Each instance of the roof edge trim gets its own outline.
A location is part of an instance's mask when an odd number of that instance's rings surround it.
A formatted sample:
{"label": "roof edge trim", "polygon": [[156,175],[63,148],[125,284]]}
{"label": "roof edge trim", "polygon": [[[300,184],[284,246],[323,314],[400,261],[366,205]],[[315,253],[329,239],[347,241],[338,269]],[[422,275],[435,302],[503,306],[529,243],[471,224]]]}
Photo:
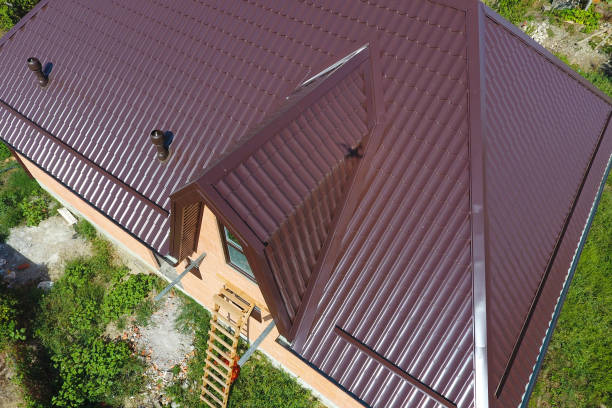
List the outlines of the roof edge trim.
{"label": "roof edge trim", "polygon": [[532,50],[536,52],[546,59],[546,60],[577,81],[588,90],[610,105],[612,105],[612,98],[599,89],[561,60],[518,28],[487,6],[483,4],[483,8],[485,12],[486,17],[495,23],[503,27]]}
{"label": "roof edge trim", "polygon": [[368,357],[377,362],[392,373],[402,378],[412,386],[440,405],[446,408],[457,408],[456,404],[429,386],[377,352],[369,346],[340,327],[336,325],[333,330],[336,335],[348,344],[356,348]]}
{"label": "roof edge trim", "polygon": [[0,50],[7,41],[13,38],[17,31],[21,30],[26,24],[36,16],[41,9],[46,8],[50,0],[42,0],[37,4],[7,32],[0,38]]}
{"label": "roof edge trim", "polygon": [[1,141],[8,145],[10,149],[23,156],[31,163],[35,165],[39,169],[73,194],[78,198],[101,214],[115,225],[135,239],[140,243],[166,261],[170,263],[166,255],[161,253],[150,244],[149,244],[135,234],[119,223],[95,204],[80,194],[71,187],[66,184],[37,163],[30,157],[29,157],[23,152],[5,140],[0,138]]}
{"label": "roof edge trim", "polygon": [[369,159],[379,146],[384,133],[385,113],[383,91],[380,85],[382,76],[379,58],[380,52],[379,44],[375,39],[371,39],[369,50],[369,60],[364,70],[366,75],[368,100],[371,104],[368,108],[368,121],[369,131],[362,141],[364,152],[350,180],[348,189],[345,193],[338,212],[330,225],[331,229],[314,268],[300,307],[296,315],[290,335],[288,339],[293,342],[293,347],[302,349],[314,325],[317,306],[317,301],[321,298],[324,287],[331,275],[341,245],[337,237],[339,232],[346,228],[357,205],[362,192],[365,187],[357,185],[356,181],[365,176],[371,164]]}
{"label": "roof edge trim", "polygon": [[590,174],[593,164],[596,158],[612,117],[612,109],[608,115],[605,123],[591,156],[587,167],[573,199],[570,209],[566,217],[561,231],[560,232],[545,271],[540,281],[531,303],[529,310],[518,337],[515,342],[512,352],[504,370],[503,374],[495,390],[495,397],[499,398],[509,375],[530,323],[553,266],[564,237],[580,198],[584,187]]}
{"label": "roof edge trim", "polygon": [[537,379],[543,363],[544,359],[561,311],[575,273],[582,251],[584,247],[600,202],[608,178],[609,178],[612,168],[612,156],[611,154],[596,196],[593,203],[579,242],[575,252],[574,257],[555,308],[548,328],[542,342],[539,353],[524,392],[519,408],[527,408],[531,396]]}
{"label": "roof edge trim", "polygon": [[482,3],[475,1],[466,13],[469,93],[468,108],[469,124],[470,185],[472,273],[473,284],[472,293],[474,348],[474,400],[475,408],[488,408],[490,403],[488,369],[487,330],[487,287],[486,264],[487,242],[486,238],[487,228],[487,220],[485,212],[485,139],[483,121],[486,117],[485,112],[485,96],[484,37],[485,13]]}

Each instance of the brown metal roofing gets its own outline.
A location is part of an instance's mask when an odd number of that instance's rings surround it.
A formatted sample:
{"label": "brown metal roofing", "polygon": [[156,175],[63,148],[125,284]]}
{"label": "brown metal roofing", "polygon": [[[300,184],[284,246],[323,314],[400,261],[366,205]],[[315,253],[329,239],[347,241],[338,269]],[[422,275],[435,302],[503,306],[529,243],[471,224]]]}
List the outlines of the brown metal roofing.
{"label": "brown metal roofing", "polygon": [[[281,333],[293,340],[292,348],[367,405],[378,407],[514,407],[522,402],[557,303],[612,150],[611,102],[525,35],[475,0],[369,1],[146,1],[136,2],[44,0],[29,17],[0,41],[0,136],[144,242],[164,254],[168,251],[169,210],[203,200],[238,234]],[[169,162],[159,163],[147,135],[156,127],[175,133]],[[40,89],[24,61],[32,55],[54,64],[48,89]],[[300,84],[358,49],[345,63],[301,89]],[[346,157],[344,149],[362,142],[361,157]],[[182,221],[173,209],[173,223]]]}

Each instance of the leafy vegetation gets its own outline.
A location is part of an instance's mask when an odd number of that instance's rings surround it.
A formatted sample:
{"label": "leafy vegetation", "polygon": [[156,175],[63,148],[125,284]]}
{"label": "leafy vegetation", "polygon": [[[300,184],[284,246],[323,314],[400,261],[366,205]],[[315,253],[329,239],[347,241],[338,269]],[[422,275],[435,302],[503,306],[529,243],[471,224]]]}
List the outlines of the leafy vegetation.
{"label": "leafy vegetation", "polygon": [[502,16],[514,24],[522,23],[527,18],[527,14],[534,2],[534,0],[490,0],[484,2],[486,3]]}
{"label": "leafy vegetation", "polygon": [[[10,157],[12,156],[11,152],[8,146],[4,143],[0,141],[0,161],[5,160]],[[0,15],[0,25],[1,23],[1,13]]]}
{"label": "leafy vegetation", "polygon": [[[313,397],[311,393],[303,388],[288,374],[276,368],[263,354],[256,352],[246,364],[242,367],[241,372],[233,386],[229,398],[228,407],[235,408],[268,408],[277,407],[298,408],[307,407],[316,408],[323,407],[317,399]],[[194,301],[182,295],[183,306],[176,323],[178,327],[195,333],[194,345],[196,353],[189,362],[187,374],[188,387],[184,388],[179,380],[165,390],[173,400],[181,406],[195,408],[208,406],[200,400],[200,392],[202,385],[202,378],[204,371],[209,329],[211,316],[206,310]],[[238,350],[239,355],[247,350],[247,344],[241,341]]]}
{"label": "leafy vegetation", "polygon": [[0,5],[0,31],[7,31],[23,17],[32,8],[37,4],[39,0],[12,0],[9,2],[2,2]]}
{"label": "leafy vegetation", "polygon": [[25,328],[20,328],[17,318],[18,316],[18,307],[19,303],[15,296],[14,296],[2,282],[0,282],[0,353],[8,346],[11,341],[20,340],[25,340]]}
{"label": "leafy vegetation", "polygon": [[612,321],[612,178],[609,178],[565,302],[530,403],[530,407],[595,407],[612,406],[612,338],[611,334]]}
{"label": "leafy vegetation", "polygon": [[308,390],[301,387],[289,374],[274,367],[267,357],[257,351],[242,368],[241,373],[232,387],[228,403],[228,408],[267,408],[271,407],[298,408],[324,407]]}
{"label": "leafy vegetation", "polygon": [[88,240],[94,240],[97,236],[97,232],[94,226],[85,219],[80,219],[74,226],[75,230],[79,235]]}
{"label": "leafy vegetation", "polygon": [[43,190],[37,182],[33,179],[21,168],[18,168],[10,171],[6,177],[0,178],[0,242],[2,242],[8,237],[9,229],[14,227],[25,221],[27,225],[32,226],[36,225],[50,214],[49,208],[56,205],[55,201]]}
{"label": "leafy vegetation", "polygon": [[[141,305],[146,303],[153,285],[154,278],[150,276],[129,274],[129,270],[115,263],[113,251],[109,243],[97,237],[92,240],[95,254],[90,258],[73,260],[67,264],[64,274],[46,294],[35,288],[12,289],[13,298],[2,296],[3,305],[8,298],[9,310],[22,310],[21,316],[17,313],[1,313],[4,309],[0,306],[0,316],[9,316],[4,320],[16,322],[6,326],[11,330],[23,326],[11,342],[12,353],[16,361],[17,378],[26,396],[26,406],[33,407],[98,407],[102,405],[120,407],[125,397],[138,393],[143,384],[144,363],[136,356],[129,343],[118,339],[110,339],[104,335],[108,323],[136,312]],[[1,324],[0,334],[5,326]]]}
{"label": "leafy vegetation", "polygon": [[582,32],[589,33],[598,29],[601,21],[601,15],[595,11],[593,7],[591,7],[587,10],[581,9],[565,9],[551,10],[548,14],[552,17],[552,21],[558,24],[564,21],[568,21],[583,25]]}

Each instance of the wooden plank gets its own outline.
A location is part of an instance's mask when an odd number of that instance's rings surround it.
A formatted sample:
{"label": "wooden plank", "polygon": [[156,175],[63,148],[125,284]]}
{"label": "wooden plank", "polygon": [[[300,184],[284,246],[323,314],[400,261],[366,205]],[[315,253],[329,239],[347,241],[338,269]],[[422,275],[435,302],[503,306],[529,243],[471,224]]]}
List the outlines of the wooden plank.
{"label": "wooden plank", "polygon": [[232,345],[229,345],[226,341],[219,337],[216,333],[212,332],[209,332],[209,339],[212,338],[213,338],[217,341],[218,341],[224,346],[230,349],[231,349],[235,346]]}
{"label": "wooden plank", "polygon": [[213,343],[210,343],[210,346],[218,353],[223,357],[227,359],[227,360],[231,362],[233,358],[232,354],[232,350],[230,348],[229,352],[221,349]]}
{"label": "wooden plank", "polygon": [[236,304],[241,305],[243,309],[248,310],[253,307],[255,302],[250,299],[244,292],[240,292],[240,294],[238,290],[231,289],[226,286],[225,285],[222,291],[223,296],[224,296]]}
{"label": "wooden plank", "polygon": [[204,387],[203,386],[203,390],[202,390],[204,394],[201,397],[201,399],[205,399],[202,397],[205,395],[210,397],[216,402],[222,406],[224,406],[224,404],[222,400],[221,400],[209,390]]}
{"label": "wooden plank", "polygon": [[225,377],[229,376],[229,372],[222,372],[222,369],[218,366],[214,364],[213,364],[212,360],[206,360],[206,367],[208,367],[212,368],[219,374],[224,377]]}
{"label": "wooden plank", "polygon": [[216,382],[206,381],[204,385],[206,388],[206,386],[210,386],[213,390],[217,392],[221,395],[225,395],[226,394],[225,389],[225,387],[221,388]]}
{"label": "wooden plank", "polygon": [[216,405],[211,401],[207,399],[205,399],[201,394],[200,399],[207,405],[212,408],[220,408],[220,407]]}
{"label": "wooden plank", "polygon": [[219,322],[223,324],[232,328],[236,333],[240,332],[241,325],[239,325],[240,321],[231,321],[231,319],[227,318],[226,317],[219,314],[219,312],[215,312],[216,316],[213,317],[213,321]]}
{"label": "wooden plank", "polygon": [[63,207],[57,210],[58,212],[67,223],[68,225],[72,225],[77,223],[77,220],[67,208]]}
{"label": "wooden plank", "polygon": [[228,371],[231,370],[230,365],[231,361],[230,363],[226,363],[222,360],[213,354],[211,353],[207,353],[207,358],[209,358],[215,361],[219,364],[224,368],[227,368]]}
{"label": "wooden plank", "polygon": [[212,377],[214,380],[221,384],[227,384],[229,381],[229,377],[225,379],[222,378],[218,376],[209,369],[207,364],[204,374],[204,378],[206,378],[208,376]]}
{"label": "wooden plank", "polygon": [[223,298],[219,295],[218,294],[213,296],[213,299],[214,303],[218,305],[223,309],[231,313],[229,314],[233,314],[232,313],[238,317],[243,315],[244,311],[244,310],[235,305],[231,302]]}
{"label": "wooden plank", "polygon": [[211,326],[218,330],[224,335],[232,339],[235,337],[235,333],[231,333],[224,327],[219,323],[218,322],[213,320],[212,322],[211,320]]}

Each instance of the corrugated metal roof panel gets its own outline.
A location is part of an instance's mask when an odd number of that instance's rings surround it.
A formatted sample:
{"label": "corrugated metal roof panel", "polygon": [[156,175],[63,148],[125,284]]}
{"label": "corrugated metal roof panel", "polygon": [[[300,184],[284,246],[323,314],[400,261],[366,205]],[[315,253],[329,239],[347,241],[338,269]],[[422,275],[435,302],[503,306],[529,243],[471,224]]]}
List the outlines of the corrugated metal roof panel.
{"label": "corrugated metal roof panel", "polygon": [[[473,407],[478,393],[476,369],[487,368],[492,392],[501,375],[550,253],[558,248],[549,275],[498,399],[490,397],[491,406],[515,406],[520,401],[604,166],[612,150],[612,130],[606,133],[592,162],[588,159],[610,111],[610,103],[523,35],[475,0],[393,1],[306,1],[296,2],[203,0],[198,2],[43,0],[32,15],[0,42],[0,103],[0,136],[130,232],[162,254],[168,250],[170,194],[177,188],[209,176],[220,162],[239,152],[228,173],[215,179],[218,195],[259,241],[269,241],[268,256],[277,260],[272,277],[283,286],[282,300],[291,314],[298,317],[304,296],[314,306],[312,331],[293,348],[371,406]],[[299,84],[367,43],[369,71],[314,86],[333,83],[294,118],[283,118],[283,109],[308,93],[294,91]],[[479,216],[489,221],[485,236],[489,320],[476,322],[473,305],[485,303],[475,298],[474,221]],[[147,135],[155,128],[173,131],[172,157],[165,165],[156,161]],[[41,91],[24,64],[30,55],[54,63],[50,87]],[[354,145],[368,135],[375,140],[355,170],[334,143]],[[474,349],[475,326],[489,322],[489,365],[477,365]],[[287,120],[263,146],[248,139],[257,127]],[[485,148],[485,186],[474,182],[480,158],[470,155],[474,147]],[[471,190],[480,187],[487,197],[484,215]],[[473,101],[485,104],[486,118],[478,119]],[[471,146],[482,131],[484,146]],[[331,275],[320,274],[322,258]],[[484,13],[496,22],[473,18]],[[571,201],[582,184],[576,206]]]}
{"label": "corrugated metal roof panel", "polygon": [[494,20],[488,19],[485,33],[486,49],[486,115],[487,152],[485,165],[488,224],[488,264],[489,360],[490,381],[497,387],[527,315],[531,303],[549,261],[602,130],[606,124],[611,105],[583,86],[577,84],[573,78]]}

